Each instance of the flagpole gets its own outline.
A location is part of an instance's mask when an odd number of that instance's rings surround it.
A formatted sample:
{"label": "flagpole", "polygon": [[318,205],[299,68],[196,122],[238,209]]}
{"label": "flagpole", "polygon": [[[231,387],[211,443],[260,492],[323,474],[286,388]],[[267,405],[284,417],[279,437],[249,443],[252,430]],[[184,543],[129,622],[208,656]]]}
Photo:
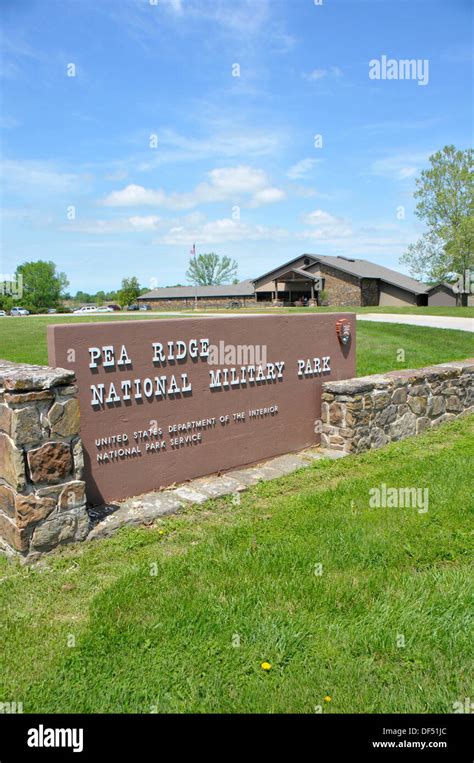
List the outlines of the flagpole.
{"label": "flagpole", "polygon": [[[194,309],[197,310],[198,308],[197,287],[197,277],[195,279],[195,305]],[[196,260],[196,246],[194,243],[193,247],[194,253],[195,271],[195,275],[197,276],[197,272],[196,267],[197,269]]]}
{"label": "flagpole", "polygon": [[194,257],[195,270],[194,297],[194,309],[197,310],[197,304],[198,300],[197,295],[197,278],[196,251],[196,247],[195,242],[190,252],[190,255]]}

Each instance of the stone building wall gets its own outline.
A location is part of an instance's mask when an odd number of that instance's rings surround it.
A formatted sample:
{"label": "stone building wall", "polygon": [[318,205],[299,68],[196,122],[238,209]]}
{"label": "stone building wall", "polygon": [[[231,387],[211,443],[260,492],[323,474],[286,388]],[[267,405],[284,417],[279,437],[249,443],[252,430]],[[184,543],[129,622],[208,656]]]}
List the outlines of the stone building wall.
{"label": "stone building wall", "polygon": [[74,373],[63,369],[0,362],[0,548],[8,553],[17,552],[31,560],[59,544],[84,539],[88,532],[89,522],[86,506],[82,445],[79,435],[79,411]]}
{"label": "stone building wall", "polygon": [[364,278],[361,282],[361,302],[362,306],[379,306],[379,283],[377,279],[371,278]]}
{"label": "stone building wall", "polygon": [[361,306],[362,302],[361,287],[359,279],[351,275],[335,269],[321,263],[317,270],[325,280],[324,289],[327,292],[328,304],[335,306]]}
{"label": "stone building wall", "polygon": [[[150,300],[139,300],[140,305],[148,305],[153,311],[184,309],[193,309],[195,304],[194,297],[183,298]],[[237,302],[243,307],[248,306],[253,306],[255,303],[255,297],[251,296],[249,297],[226,297],[198,298],[197,302],[198,308],[213,307],[222,309],[230,307],[232,303]]]}
{"label": "stone building wall", "polygon": [[416,370],[395,371],[385,374],[324,383],[322,398],[322,425],[321,446],[351,453],[357,453],[420,433],[429,428],[451,420],[464,413],[474,413],[474,359],[443,364]]}

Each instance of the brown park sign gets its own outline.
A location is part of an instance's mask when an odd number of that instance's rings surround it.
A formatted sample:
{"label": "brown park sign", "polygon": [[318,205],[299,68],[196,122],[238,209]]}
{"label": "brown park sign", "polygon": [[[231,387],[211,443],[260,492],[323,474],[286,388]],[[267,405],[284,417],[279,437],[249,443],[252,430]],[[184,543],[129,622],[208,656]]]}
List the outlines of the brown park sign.
{"label": "brown park sign", "polygon": [[317,444],[320,440],[321,382],[355,376],[355,315],[337,313],[297,315],[253,315],[54,325],[48,327],[49,365],[75,370],[77,379],[88,500],[95,505],[137,495],[175,483],[237,467]]}

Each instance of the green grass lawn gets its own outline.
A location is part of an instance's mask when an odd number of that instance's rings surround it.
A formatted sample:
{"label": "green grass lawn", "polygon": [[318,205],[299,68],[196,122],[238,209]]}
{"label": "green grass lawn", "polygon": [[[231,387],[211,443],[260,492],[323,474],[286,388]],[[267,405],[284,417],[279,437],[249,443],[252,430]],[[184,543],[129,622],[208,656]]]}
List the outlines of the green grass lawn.
{"label": "green grass lawn", "polygon": [[[407,368],[420,367],[430,364],[463,359],[474,355],[474,343],[473,336],[466,332],[396,324],[381,324],[357,321],[357,375],[385,372],[397,368]],[[113,315],[109,316],[67,317],[59,319],[55,316],[6,319],[0,319],[0,358],[20,362],[47,364],[46,328],[49,323],[66,322],[95,322],[107,320],[137,320],[136,315]],[[144,315],[142,319],[152,319],[156,316]],[[398,351],[404,350],[404,358]]]}
{"label": "green grass lawn", "polygon": [[[124,529],[109,540],[69,547],[47,558],[42,567],[27,569],[0,559],[1,651],[0,694],[2,701],[23,702],[24,712],[138,712],[257,712],[338,713],[452,713],[454,703],[472,695],[472,577],[469,518],[472,513],[474,420],[472,416],[378,451],[338,461],[316,463],[308,469],[249,490],[235,506],[230,498],[213,501],[142,529]],[[385,482],[390,487],[429,487],[429,509],[425,514],[412,509],[369,508],[369,489]],[[260,666],[265,660],[272,668],[266,673]]]}
{"label": "green grass lawn", "polygon": [[251,307],[239,308],[238,310],[207,308],[208,312],[238,313],[245,312],[255,313],[280,312],[285,312],[289,313],[298,312],[314,312],[318,313],[323,312],[353,312],[358,314],[371,313],[380,313],[385,314],[447,316],[464,318],[469,317],[474,318],[474,307],[418,307],[414,306],[386,307],[372,306],[366,307],[344,306],[338,308],[333,306],[329,307],[311,307],[269,307],[265,308]]}

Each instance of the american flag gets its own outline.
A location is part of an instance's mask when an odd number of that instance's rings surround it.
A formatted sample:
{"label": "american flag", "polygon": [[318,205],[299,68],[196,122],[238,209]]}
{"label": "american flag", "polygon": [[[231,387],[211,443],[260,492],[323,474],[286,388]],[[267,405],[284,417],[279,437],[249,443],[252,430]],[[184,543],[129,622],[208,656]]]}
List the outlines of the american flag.
{"label": "american flag", "polygon": [[194,243],[193,246],[190,251],[191,258],[196,256],[196,247]]}

